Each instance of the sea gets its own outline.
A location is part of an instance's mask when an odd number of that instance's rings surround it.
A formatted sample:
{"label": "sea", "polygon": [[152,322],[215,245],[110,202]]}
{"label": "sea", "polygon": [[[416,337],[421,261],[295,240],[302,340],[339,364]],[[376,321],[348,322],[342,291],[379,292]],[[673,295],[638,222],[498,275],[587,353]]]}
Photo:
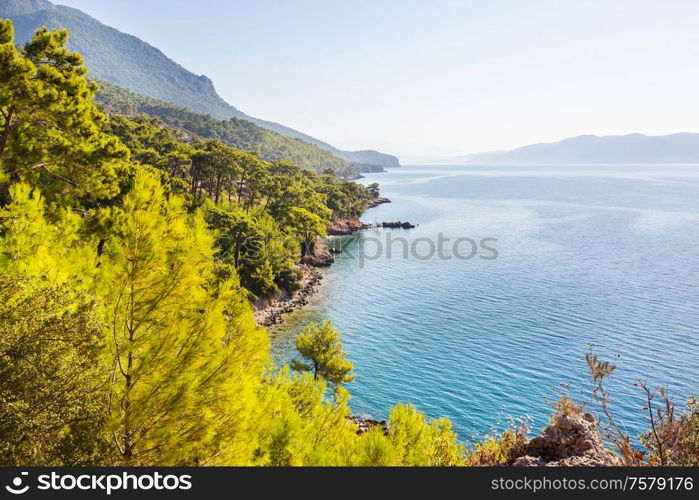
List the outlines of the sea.
{"label": "sea", "polygon": [[306,308],[291,314],[283,324],[272,331],[274,357],[280,365],[296,357],[293,338],[306,324],[331,319],[341,334],[347,356],[355,365],[356,380],[347,385],[353,414],[385,419],[396,403],[411,403],[431,418],[448,417],[462,442],[471,443],[484,435],[524,422],[536,433],[548,423],[556,400],[565,394],[595,411],[585,354],[591,351],[618,366],[607,383],[611,410],[620,426],[634,438],[647,429],[644,391],[633,384],[640,379],[652,387],[667,387],[672,400],[680,404],[699,390],[699,165],[595,165],[497,166],[463,165],[459,166],[406,166],[366,175],[362,183],[378,182],[391,202],[366,211],[363,222],[406,221],[416,226],[412,229],[369,229],[355,235],[329,238],[327,243],[343,250],[325,274],[322,286]]}

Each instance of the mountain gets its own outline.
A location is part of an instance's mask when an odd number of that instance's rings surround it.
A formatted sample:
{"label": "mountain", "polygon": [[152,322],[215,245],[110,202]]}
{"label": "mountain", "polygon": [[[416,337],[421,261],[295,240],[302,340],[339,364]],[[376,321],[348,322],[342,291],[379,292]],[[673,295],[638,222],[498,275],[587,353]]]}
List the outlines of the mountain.
{"label": "mountain", "polygon": [[0,0],[0,17],[9,18],[13,21],[17,43],[23,43],[30,39],[36,29],[46,25],[52,29],[66,29],[70,30],[69,48],[82,54],[92,77],[109,81],[146,95],[171,101],[198,112],[207,113],[219,118],[240,117],[242,113],[226,103],[217,94],[212,83],[207,77],[195,75],[168,58],[159,50],[137,38],[107,26],[78,10],[62,6],[55,6],[46,0]]}
{"label": "mountain", "polygon": [[584,135],[550,143],[542,143],[525,146],[512,150],[470,155],[451,159],[465,163],[498,164],[639,164],[666,163],[699,163],[699,133],[684,133],[661,136],[649,136],[641,134],[606,136]]}
{"label": "mountain", "polygon": [[107,113],[131,116],[143,114],[159,118],[168,126],[182,131],[190,135],[208,139],[218,139],[235,148],[258,153],[261,158],[269,161],[288,160],[300,166],[320,171],[325,168],[333,168],[341,177],[352,178],[357,172],[350,163],[317,146],[296,138],[284,136],[261,127],[247,120],[236,118],[220,120],[204,114],[200,114],[170,103],[139,95],[109,82],[100,82],[100,89],[95,99]]}
{"label": "mountain", "polygon": [[138,94],[178,105],[198,113],[210,114],[214,118],[225,120],[232,118],[248,120],[265,129],[313,144],[351,163],[357,164],[358,170],[377,170],[371,167],[397,167],[399,163],[397,157],[373,151],[342,151],[325,142],[280,124],[252,117],[225,102],[217,93],[211,80],[203,75],[195,75],[170,59],[158,49],[136,37],[107,26],[80,10],[53,4],[47,0],[0,0],[0,17],[11,19],[14,23],[17,43],[23,43],[31,37],[35,30],[43,26],[53,29],[68,29],[71,35],[68,45],[70,49],[81,53],[84,57],[91,76],[97,79],[114,83]]}

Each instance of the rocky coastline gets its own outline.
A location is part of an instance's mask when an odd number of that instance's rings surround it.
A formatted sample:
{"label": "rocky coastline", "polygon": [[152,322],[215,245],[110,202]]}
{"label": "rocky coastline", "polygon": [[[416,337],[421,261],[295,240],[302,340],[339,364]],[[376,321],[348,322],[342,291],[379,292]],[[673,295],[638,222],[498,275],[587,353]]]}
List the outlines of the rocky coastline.
{"label": "rocky coastline", "polygon": [[327,231],[328,236],[337,236],[350,235],[362,230],[369,228],[369,225],[362,223],[358,218],[352,217],[343,217],[334,221]]}
{"label": "rocky coastline", "polygon": [[392,202],[391,201],[391,200],[387,198],[378,196],[380,197],[373,198],[369,200],[367,208],[373,208],[381,204],[388,203]]}
{"label": "rocky coastline", "polygon": [[596,466],[618,466],[622,465],[620,458],[616,454],[606,447],[598,430],[594,414],[579,412],[575,414],[556,414],[554,421],[537,436],[531,439],[524,438],[518,447],[517,451],[506,465],[531,467],[536,466],[560,467],[581,466],[589,467]]}
{"label": "rocky coastline", "polygon": [[[304,255],[301,263],[298,267],[303,274],[299,290],[291,294],[281,294],[270,299],[261,300],[253,304],[254,315],[259,326],[269,327],[279,324],[283,321],[283,317],[289,313],[306,305],[309,299],[316,291],[323,277],[322,273],[319,268],[330,267],[335,261],[335,255],[342,251],[331,247],[319,242],[315,244],[313,254]],[[407,222],[385,222],[374,224],[365,224],[355,217],[343,217],[335,220],[327,230],[328,236],[334,236],[351,235],[359,231],[378,227],[410,229],[416,226]],[[390,200],[384,197],[378,197],[368,201],[368,208],[373,208],[381,204],[390,203]]]}
{"label": "rocky coastline", "polygon": [[[607,448],[599,431],[594,415],[580,411],[573,414],[556,414],[552,422],[536,436],[530,439],[523,434],[518,434],[515,438],[516,442],[509,451],[508,459],[497,464],[489,463],[479,463],[475,465],[491,465],[525,467],[584,467],[621,466],[622,462],[617,454]],[[362,415],[347,417],[348,422],[356,426],[356,434],[361,435],[375,428],[379,428],[386,436],[390,432],[389,422]]]}
{"label": "rocky coastline", "polygon": [[[365,224],[355,217],[342,217],[335,220],[327,230],[328,236],[334,236],[351,235],[359,231],[368,229],[377,228],[406,229],[411,229],[417,227],[413,224],[406,221],[386,221],[373,224]],[[368,208],[372,208],[384,203],[390,203],[390,199],[380,197],[369,200]]]}
{"label": "rocky coastline", "polygon": [[347,421],[353,424],[357,427],[356,431],[357,435],[361,435],[369,431],[375,427],[379,427],[384,434],[384,435],[388,435],[389,429],[389,423],[385,420],[376,420],[369,417],[361,416],[348,416]]}
{"label": "rocky coastline", "polygon": [[[350,235],[362,230],[369,229],[376,226],[363,223],[356,217],[342,217],[333,221],[332,225],[327,230],[328,236],[335,236]],[[368,201],[367,209],[373,208],[381,204],[392,202],[388,198],[382,197],[377,197]]]}
{"label": "rocky coastline", "polygon": [[299,268],[303,274],[300,289],[290,295],[285,294],[281,296],[263,301],[254,304],[254,316],[259,326],[270,327],[281,323],[285,315],[306,305],[309,299],[316,291],[323,278],[322,273],[315,267],[307,265],[300,265]]}

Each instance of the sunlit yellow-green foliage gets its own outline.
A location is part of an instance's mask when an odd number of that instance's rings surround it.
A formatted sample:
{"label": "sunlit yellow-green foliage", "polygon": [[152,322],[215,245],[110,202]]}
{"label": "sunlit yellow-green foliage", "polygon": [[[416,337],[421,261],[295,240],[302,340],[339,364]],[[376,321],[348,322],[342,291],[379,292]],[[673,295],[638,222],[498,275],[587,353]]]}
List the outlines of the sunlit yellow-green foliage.
{"label": "sunlit yellow-green foliage", "polygon": [[315,379],[321,378],[334,384],[339,384],[353,381],[357,375],[352,374],[353,364],[346,359],[339,333],[333,326],[331,320],[327,320],[320,326],[311,322],[296,338],[296,348],[305,361],[293,360],[292,367],[297,370],[311,372]]}
{"label": "sunlit yellow-green foliage", "polygon": [[415,466],[451,466],[461,464],[464,450],[462,446],[457,443],[457,437],[451,426],[451,422],[447,419],[430,420],[412,406],[399,405],[391,411],[390,420],[389,438],[398,455],[396,464]]}
{"label": "sunlit yellow-green foliage", "polygon": [[[204,463],[219,455],[229,453],[227,447],[250,446],[249,440],[238,442],[236,437],[249,422],[239,417],[255,407],[245,408],[245,396],[252,396],[254,387],[248,387],[249,378],[261,378],[265,357],[253,356],[243,360],[236,358],[246,342],[254,342],[264,350],[260,332],[248,321],[248,325],[226,321],[226,313],[241,308],[229,306],[240,292],[236,279],[217,282],[213,273],[213,238],[200,213],[188,214],[180,196],[165,197],[163,187],[153,175],[143,171],[137,175],[134,187],[124,200],[123,215],[113,228],[113,235],[105,244],[105,257],[99,272],[99,295],[104,297],[104,315],[107,328],[107,343],[114,361],[110,385],[110,418],[108,427],[124,463]],[[241,371],[241,362],[249,364]]]}
{"label": "sunlit yellow-green foliage", "polygon": [[283,369],[277,374],[269,378],[265,386],[270,406],[270,415],[272,419],[261,435],[260,464],[277,466],[324,465],[340,465],[347,464],[349,449],[357,439],[356,428],[348,419],[347,393],[339,390],[332,399],[325,399],[326,387],[324,380],[316,380],[308,374],[294,375]]}
{"label": "sunlit yellow-green foliage", "polygon": [[524,435],[513,429],[506,429],[498,435],[487,435],[480,441],[475,444],[473,449],[467,453],[466,464],[473,466],[490,466],[505,465],[515,458],[523,443]]}
{"label": "sunlit yellow-green foliage", "polygon": [[51,284],[60,284],[72,277],[78,278],[78,282],[72,284],[83,286],[91,279],[96,263],[95,243],[94,238],[81,234],[83,222],[79,216],[66,208],[56,210],[55,219],[52,223],[47,220],[45,201],[40,191],[22,183],[15,183],[10,188],[10,202],[4,207],[0,207],[0,219],[2,223],[3,236],[0,240],[0,264],[5,272],[24,274],[40,278]]}
{"label": "sunlit yellow-green foliage", "polygon": [[[267,332],[256,325],[248,298],[293,289],[298,278],[294,264],[300,257],[299,246],[323,231],[316,219],[360,209],[370,194],[287,163],[270,163],[215,142],[184,144],[177,135],[150,122],[111,121],[111,129],[91,102],[94,87],[86,80],[80,57],[63,49],[67,33],[42,30],[20,51],[13,46],[11,23],[0,23],[0,133],[4,134],[0,196],[0,465],[457,465],[463,453],[447,421],[430,421],[412,407],[395,408],[387,431],[379,427],[361,435],[349,416],[348,394],[340,384],[352,380],[352,364],[344,358],[338,332],[329,323],[308,331],[312,343],[299,342],[301,354],[317,362],[316,376],[273,366]],[[314,223],[308,226],[296,219],[299,212]],[[320,349],[306,349],[320,339]],[[259,248],[242,244],[258,240]],[[118,133],[130,150],[111,132]]]}
{"label": "sunlit yellow-green foliage", "polygon": [[350,413],[347,391],[338,386],[331,399],[326,397],[326,382],[322,379],[314,379],[310,373],[291,375],[287,370],[283,370],[270,381],[270,392],[277,403],[273,423],[265,431],[262,443],[263,455],[262,464],[280,466],[292,465],[323,466],[448,466],[463,465],[464,449],[458,442],[447,420],[430,420],[410,405],[400,405],[392,410],[387,433],[378,426],[359,436],[355,425],[347,419]]}

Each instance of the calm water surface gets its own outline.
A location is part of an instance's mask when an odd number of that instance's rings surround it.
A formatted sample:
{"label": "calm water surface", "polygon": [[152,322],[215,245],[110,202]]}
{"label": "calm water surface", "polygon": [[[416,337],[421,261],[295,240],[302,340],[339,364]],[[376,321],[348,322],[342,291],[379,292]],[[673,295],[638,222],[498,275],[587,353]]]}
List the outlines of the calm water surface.
{"label": "calm water surface", "polygon": [[[379,182],[392,203],[367,211],[364,222],[406,220],[419,225],[413,230],[376,230],[349,237],[347,250],[327,272],[321,291],[309,307],[292,315],[273,335],[273,353],[281,363],[294,357],[293,336],[309,321],[330,318],[341,332],[349,358],[355,363],[356,381],[349,385],[353,413],[385,418],[394,403],[410,401],[432,417],[448,416],[464,441],[507,423],[507,418],[530,416],[535,431],[547,423],[555,387],[565,382],[573,393],[590,385],[583,357],[591,341],[602,356],[621,355],[611,386],[614,411],[633,435],[647,428],[642,416],[643,397],[633,383],[639,377],[654,385],[668,385],[677,402],[699,389],[699,166],[519,167],[433,166],[405,167],[367,176],[362,182]],[[401,244],[394,243],[391,258],[358,259],[361,244],[367,256],[376,255],[376,238],[384,241],[388,231],[393,237],[437,240],[440,232],[446,238],[497,238],[498,259],[402,258]],[[415,247],[423,258],[429,251],[429,245],[422,239]],[[442,257],[451,257],[451,245],[447,244]]]}

